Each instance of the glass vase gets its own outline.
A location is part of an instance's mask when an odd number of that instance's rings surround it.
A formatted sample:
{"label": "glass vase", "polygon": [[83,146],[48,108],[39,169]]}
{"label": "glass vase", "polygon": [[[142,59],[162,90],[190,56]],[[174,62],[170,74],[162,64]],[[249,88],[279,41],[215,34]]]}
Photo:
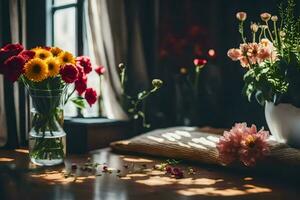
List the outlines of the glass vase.
{"label": "glass vase", "polygon": [[64,118],[63,113],[62,98],[64,91],[62,90],[41,90],[37,89],[27,88],[29,92],[30,96],[32,100],[31,119],[32,120],[31,127],[32,127],[29,133],[29,153],[30,159],[34,164],[42,166],[50,166],[57,165],[63,163],[66,153],[66,134],[62,127]]}

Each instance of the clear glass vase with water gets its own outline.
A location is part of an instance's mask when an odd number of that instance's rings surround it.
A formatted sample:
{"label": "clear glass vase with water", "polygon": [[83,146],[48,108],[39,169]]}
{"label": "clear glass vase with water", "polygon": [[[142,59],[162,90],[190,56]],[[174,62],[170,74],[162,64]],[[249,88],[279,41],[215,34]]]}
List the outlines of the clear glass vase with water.
{"label": "clear glass vase with water", "polygon": [[62,128],[63,122],[63,118],[62,97],[64,93],[62,89],[56,90],[40,90],[36,89],[28,88],[29,93],[32,100],[31,119],[31,129],[29,133],[29,152],[30,160],[35,164],[42,166],[48,166],[57,165],[63,163],[66,153],[66,134]]}

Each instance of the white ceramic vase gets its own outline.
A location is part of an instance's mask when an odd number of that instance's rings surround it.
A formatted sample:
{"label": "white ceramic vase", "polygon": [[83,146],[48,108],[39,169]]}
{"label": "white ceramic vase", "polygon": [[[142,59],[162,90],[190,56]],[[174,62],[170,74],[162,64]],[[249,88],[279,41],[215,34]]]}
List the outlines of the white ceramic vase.
{"label": "white ceramic vase", "polygon": [[265,107],[265,115],[268,126],[271,133],[278,142],[282,143],[286,143],[291,146],[295,147],[300,148],[300,108],[298,108],[290,104],[282,104],[274,105],[274,104],[270,102],[266,102]]}

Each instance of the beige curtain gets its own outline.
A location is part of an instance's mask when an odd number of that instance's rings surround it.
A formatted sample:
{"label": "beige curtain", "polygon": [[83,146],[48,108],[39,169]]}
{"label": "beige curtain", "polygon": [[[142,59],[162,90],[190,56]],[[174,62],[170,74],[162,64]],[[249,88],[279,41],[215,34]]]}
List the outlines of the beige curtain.
{"label": "beige curtain", "polygon": [[[142,85],[148,82],[148,78],[146,72],[146,67],[139,25],[135,19],[134,25],[130,31],[130,36],[128,32],[125,10],[125,0],[88,0],[87,11],[88,25],[87,30],[88,34],[88,43],[90,51],[92,57],[98,65],[101,64],[105,66],[107,70],[107,72],[104,77],[103,90],[103,99],[105,112],[108,118],[119,119],[126,119],[127,115],[122,108],[119,101],[121,97],[121,86],[118,74],[117,67],[119,63],[123,62],[127,63],[127,59],[131,59],[132,63],[132,70],[136,76],[136,81]],[[135,58],[128,58],[128,51],[131,50],[130,55]],[[131,44],[128,43],[130,37]],[[128,49],[130,45],[131,49]]]}
{"label": "beige curtain", "polygon": [[[17,135],[18,139],[19,142],[20,140],[20,116],[19,107],[20,109],[19,94],[19,86],[17,82],[15,82],[13,87],[14,99],[11,100],[15,102],[14,103],[15,107],[13,108],[16,110],[6,110],[5,105],[5,96],[4,85],[0,83],[0,146],[4,146],[7,142],[8,126],[7,128],[6,112],[15,112],[16,116],[16,127],[17,133],[12,133]],[[11,33],[11,43],[21,43],[21,41],[25,41],[25,26],[22,27],[22,30],[20,30],[20,23],[26,24],[25,23],[25,1],[23,0],[9,0],[9,27],[3,27],[5,28],[9,28]],[[4,78],[1,74],[0,77],[0,82],[3,83],[4,79]],[[20,19],[24,20],[21,23]],[[19,9],[19,7],[21,12],[20,14]],[[23,45],[25,46],[24,42]]]}
{"label": "beige curtain", "polygon": [[[0,128],[1,126],[0,133],[0,146],[4,146],[6,144],[7,138],[7,129],[6,122],[5,111],[4,94],[4,85],[2,84],[0,84]],[[3,75],[0,75],[0,82],[3,83]]]}

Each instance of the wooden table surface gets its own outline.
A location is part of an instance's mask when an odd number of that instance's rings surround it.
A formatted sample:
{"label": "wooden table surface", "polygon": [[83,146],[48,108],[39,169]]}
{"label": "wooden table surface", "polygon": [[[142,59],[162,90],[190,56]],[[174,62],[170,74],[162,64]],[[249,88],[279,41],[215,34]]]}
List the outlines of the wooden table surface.
{"label": "wooden table surface", "polygon": [[[253,199],[257,200],[276,199],[299,199],[300,192],[298,183],[290,183],[285,180],[280,180],[275,177],[267,177],[261,178],[247,174],[238,172],[232,172],[211,166],[197,165],[189,163],[180,163],[178,166],[185,171],[183,179],[177,179],[166,174],[162,171],[153,169],[154,165],[164,162],[166,160],[150,157],[122,155],[116,154],[107,149],[103,149],[92,152],[88,155],[73,155],[67,157],[64,165],[48,168],[36,167],[29,162],[27,150],[22,150],[0,151],[0,199],[28,199],[32,200],[37,199],[78,199],[83,200],[90,199],[113,200],[176,200],[205,199]],[[79,167],[72,173],[76,178],[69,175],[65,178],[65,174],[71,171],[71,164],[75,163],[79,166],[83,166],[87,161],[88,156],[92,162],[95,162],[106,165],[111,173],[107,172],[103,172],[103,165],[98,166],[96,172],[83,171]],[[191,166],[195,172],[195,175],[186,173]],[[10,170],[4,168],[8,165],[10,166]]]}

